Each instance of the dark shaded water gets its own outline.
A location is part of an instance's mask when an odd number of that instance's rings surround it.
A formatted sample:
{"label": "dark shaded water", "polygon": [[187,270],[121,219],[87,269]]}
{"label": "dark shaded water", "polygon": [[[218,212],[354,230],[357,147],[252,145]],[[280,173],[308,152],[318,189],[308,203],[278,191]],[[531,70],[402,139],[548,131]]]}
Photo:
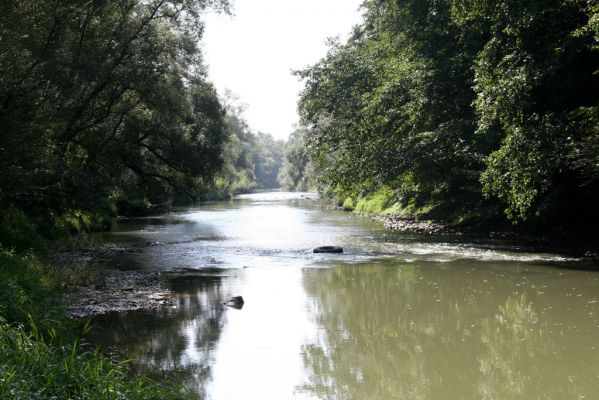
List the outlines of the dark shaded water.
{"label": "dark shaded water", "polygon": [[[117,267],[164,271],[165,284],[176,292],[175,305],[156,310],[109,314],[95,319],[94,342],[117,348],[142,370],[177,373],[198,396],[216,400],[249,399],[595,399],[599,390],[599,274],[589,269],[593,262],[543,253],[498,242],[469,243],[459,238],[418,236],[388,231],[376,223],[343,212],[326,210],[313,201],[288,193],[264,193],[239,197],[236,201],[191,208],[155,218],[124,220],[105,240],[116,242],[153,242],[139,252],[120,255],[109,263]],[[312,254],[311,248],[328,244],[341,245],[346,253],[340,255]],[[246,304],[240,311],[221,305],[231,295],[243,295]]]}

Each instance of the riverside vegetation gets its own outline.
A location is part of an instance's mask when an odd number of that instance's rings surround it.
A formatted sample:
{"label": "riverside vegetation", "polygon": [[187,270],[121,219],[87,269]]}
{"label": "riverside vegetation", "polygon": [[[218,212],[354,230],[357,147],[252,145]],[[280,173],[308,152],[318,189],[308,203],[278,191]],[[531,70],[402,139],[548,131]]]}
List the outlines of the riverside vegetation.
{"label": "riverside vegetation", "polygon": [[231,93],[219,98],[207,77],[201,54],[202,14],[209,9],[230,12],[229,0],[141,0],[107,1],[26,0],[0,3],[0,262],[0,398],[176,398],[184,396],[177,386],[130,375],[126,367],[81,344],[81,328],[67,317],[60,305],[60,292],[95,279],[93,268],[51,266],[46,259],[50,241],[83,232],[109,229],[116,214],[142,215],[163,209],[174,202],[226,198],[240,192],[280,185],[288,189],[317,189],[348,209],[471,224],[482,222],[535,233],[581,234],[596,238],[599,214],[595,205],[599,199],[599,6],[591,0],[497,1],[439,0],[363,1],[363,19],[346,42],[332,39],[327,57],[297,74],[306,82],[299,104],[301,123],[286,145],[263,133],[252,133],[243,118],[243,108]]}
{"label": "riverside vegetation", "polygon": [[[599,214],[596,204],[599,197],[599,7],[595,1],[580,0],[514,1],[413,0],[403,1],[367,0],[362,5],[363,19],[346,42],[331,40],[327,57],[297,74],[306,82],[299,104],[303,127],[296,141],[304,143],[301,153],[290,149],[285,166],[296,166],[287,181],[289,187],[300,187],[308,178],[324,192],[337,199],[347,209],[412,216],[465,224],[481,223],[534,234],[590,235],[596,238]],[[298,178],[309,163],[308,173]]]}
{"label": "riverside vegetation", "polygon": [[80,326],[69,318],[60,303],[63,292],[95,281],[98,271],[86,265],[52,265],[46,257],[58,239],[70,246],[79,239],[67,239],[77,233],[109,229],[116,215],[142,215],[165,209],[172,203],[204,199],[227,198],[239,192],[276,186],[276,177],[283,159],[283,143],[264,133],[252,133],[242,117],[243,109],[230,94],[221,99],[207,78],[200,48],[203,30],[201,15],[209,10],[230,13],[229,0],[128,0],[116,2],[96,1],[24,1],[0,3],[0,205],[0,398],[23,399],[75,398],[98,399],[164,399],[185,397],[179,386],[132,375],[125,366],[82,344]]}

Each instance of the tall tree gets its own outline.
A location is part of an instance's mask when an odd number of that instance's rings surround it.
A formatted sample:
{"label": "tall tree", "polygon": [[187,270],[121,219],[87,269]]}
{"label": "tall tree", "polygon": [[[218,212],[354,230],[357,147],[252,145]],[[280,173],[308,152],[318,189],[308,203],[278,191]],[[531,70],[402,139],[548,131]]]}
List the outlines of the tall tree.
{"label": "tall tree", "polygon": [[124,191],[160,197],[174,191],[195,193],[198,180],[210,178],[222,164],[220,149],[224,141],[223,112],[212,86],[207,83],[198,42],[202,34],[201,13],[208,7],[228,9],[227,0],[163,0],[85,1],[81,2],[40,0],[35,1],[3,2],[0,6],[0,166],[0,206],[16,205],[31,212],[89,207],[113,194]]}
{"label": "tall tree", "polygon": [[299,105],[303,123],[308,127],[307,148],[313,160],[322,170],[331,191],[359,195],[390,187],[400,204],[433,207],[453,203],[459,205],[457,217],[475,208],[494,209],[498,204],[512,222],[530,220],[563,223],[552,219],[557,214],[583,221],[591,217],[599,220],[599,214],[591,210],[580,217],[563,211],[569,203],[575,211],[598,198],[597,168],[599,84],[598,9],[596,3],[583,0],[494,1],[422,0],[368,0],[363,3],[364,19],[346,43],[331,42],[329,53],[318,63],[299,73],[306,83]]}

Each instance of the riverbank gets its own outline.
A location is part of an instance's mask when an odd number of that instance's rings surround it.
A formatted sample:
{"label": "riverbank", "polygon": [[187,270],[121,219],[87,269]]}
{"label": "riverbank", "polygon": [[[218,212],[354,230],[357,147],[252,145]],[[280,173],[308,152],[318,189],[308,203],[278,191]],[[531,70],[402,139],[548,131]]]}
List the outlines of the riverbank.
{"label": "riverbank", "polygon": [[388,188],[382,188],[377,191],[363,196],[348,196],[338,195],[328,200],[337,208],[352,212],[370,219],[382,222],[386,228],[403,232],[430,235],[441,235],[462,236],[474,240],[500,239],[518,245],[524,245],[534,251],[546,251],[566,254],[570,256],[599,258],[599,230],[595,225],[587,223],[581,224],[578,219],[538,220],[520,221],[516,224],[511,222],[496,206],[488,205],[467,206],[468,203],[452,202],[416,205],[412,203],[404,204],[398,201],[394,192]]}
{"label": "riverbank", "polygon": [[[110,358],[86,344],[81,338],[90,328],[69,317],[61,298],[65,283],[69,284],[68,274],[75,274],[79,271],[67,265],[61,273],[62,267],[51,265],[31,254],[18,253],[0,248],[0,372],[0,399],[61,398],[116,399],[184,399],[179,387],[166,380],[157,382],[129,371],[124,364]],[[132,281],[134,276],[122,274],[107,279],[106,287],[118,287],[135,284],[134,293],[141,295],[140,282]],[[115,291],[105,290],[107,296],[113,296]],[[150,282],[152,288],[157,277],[151,277]],[[122,281],[113,284],[112,278]]]}
{"label": "riverbank", "polygon": [[100,243],[87,236],[73,238],[65,244],[58,244],[56,248],[49,253],[49,262],[53,263],[59,271],[74,267],[80,270],[83,277],[77,285],[72,285],[62,294],[62,300],[67,312],[71,317],[79,319],[116,311],[124,311],[154,308],[170,304],[171,293],[165,286],[160,272],[143,270],[121,270],[107,267],[104,263],[115,256],[142,252],[144,248],[165,245],[159,242],[143,242],[115,244],[106,244]]}
{"label": "riverbank", "polygon": [[465,224],[447,223],[421,218],[380,213],[354,211],[354,213],[362,217],[381,222],[385,228],[402,232],[429,235],[452,236],[460,236],[480,240],[493,240],[500,239],[516,244],[524,245],[532,250],[565,254],[576,257],[599,258],[599,246],[593,238],[554,234],[538,235],[516,232],[503,225],[498,225],[488,221],[482,221],[477,224]]}
{"label": "riverbank", "polygon": [[453,228],[448,225],[430,220],[418,220],[414,218],[403,216],[383,214],[362,212],[355,212],[357,215],[377,221],[382,222],[385,228],[402,231],[403,232],[425,234],[434,234],[438,235],[445,234],[459,235],[463,233]]}
{"label": "riverbank", "polygon": [[82,287],[75,291],[67,293],[62,297],[69,315],[75,318],[84,318],[116,311],[126,311],[140,309],[150,309],[170,304],[172,292],[163,288],[160,273],[144,271],[121,271],[113,270],[106,273],[99,284]]}

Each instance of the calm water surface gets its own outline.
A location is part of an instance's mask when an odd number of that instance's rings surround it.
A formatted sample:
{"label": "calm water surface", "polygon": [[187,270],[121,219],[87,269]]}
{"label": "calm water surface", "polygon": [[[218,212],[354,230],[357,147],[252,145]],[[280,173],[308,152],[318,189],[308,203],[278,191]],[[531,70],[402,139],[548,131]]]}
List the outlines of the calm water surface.
{"label": "calm water surface", "polygon": [[[136,252],[126,252],[107,262],[116,268],[163,271],[164,284],[176,292],[173,305],[154,310],[109,314],[95,319],[96,331],[91,341],[115,348],[132,360],[138,369],[155,373],[174,373],[200,398],[219,400],[252,399],[419,399],[435,400],[468,399],[599,399],[599,273],[592,271],[593,261],[572,259],[499,242],[467,242],[463,239],[402,234],[384,229],[380,224],[343,212],[327,210],[299,193],[278,193],[249,194],[232,201],[179,210],[159,217],[124,220],[106,238],[109,242],[142,244]],[[312,254],[312,247],[330,244],[344,246],[345,254],[333,255]],[[246,304],[240,311],[221,304],[233,295],[243,295]]]}

